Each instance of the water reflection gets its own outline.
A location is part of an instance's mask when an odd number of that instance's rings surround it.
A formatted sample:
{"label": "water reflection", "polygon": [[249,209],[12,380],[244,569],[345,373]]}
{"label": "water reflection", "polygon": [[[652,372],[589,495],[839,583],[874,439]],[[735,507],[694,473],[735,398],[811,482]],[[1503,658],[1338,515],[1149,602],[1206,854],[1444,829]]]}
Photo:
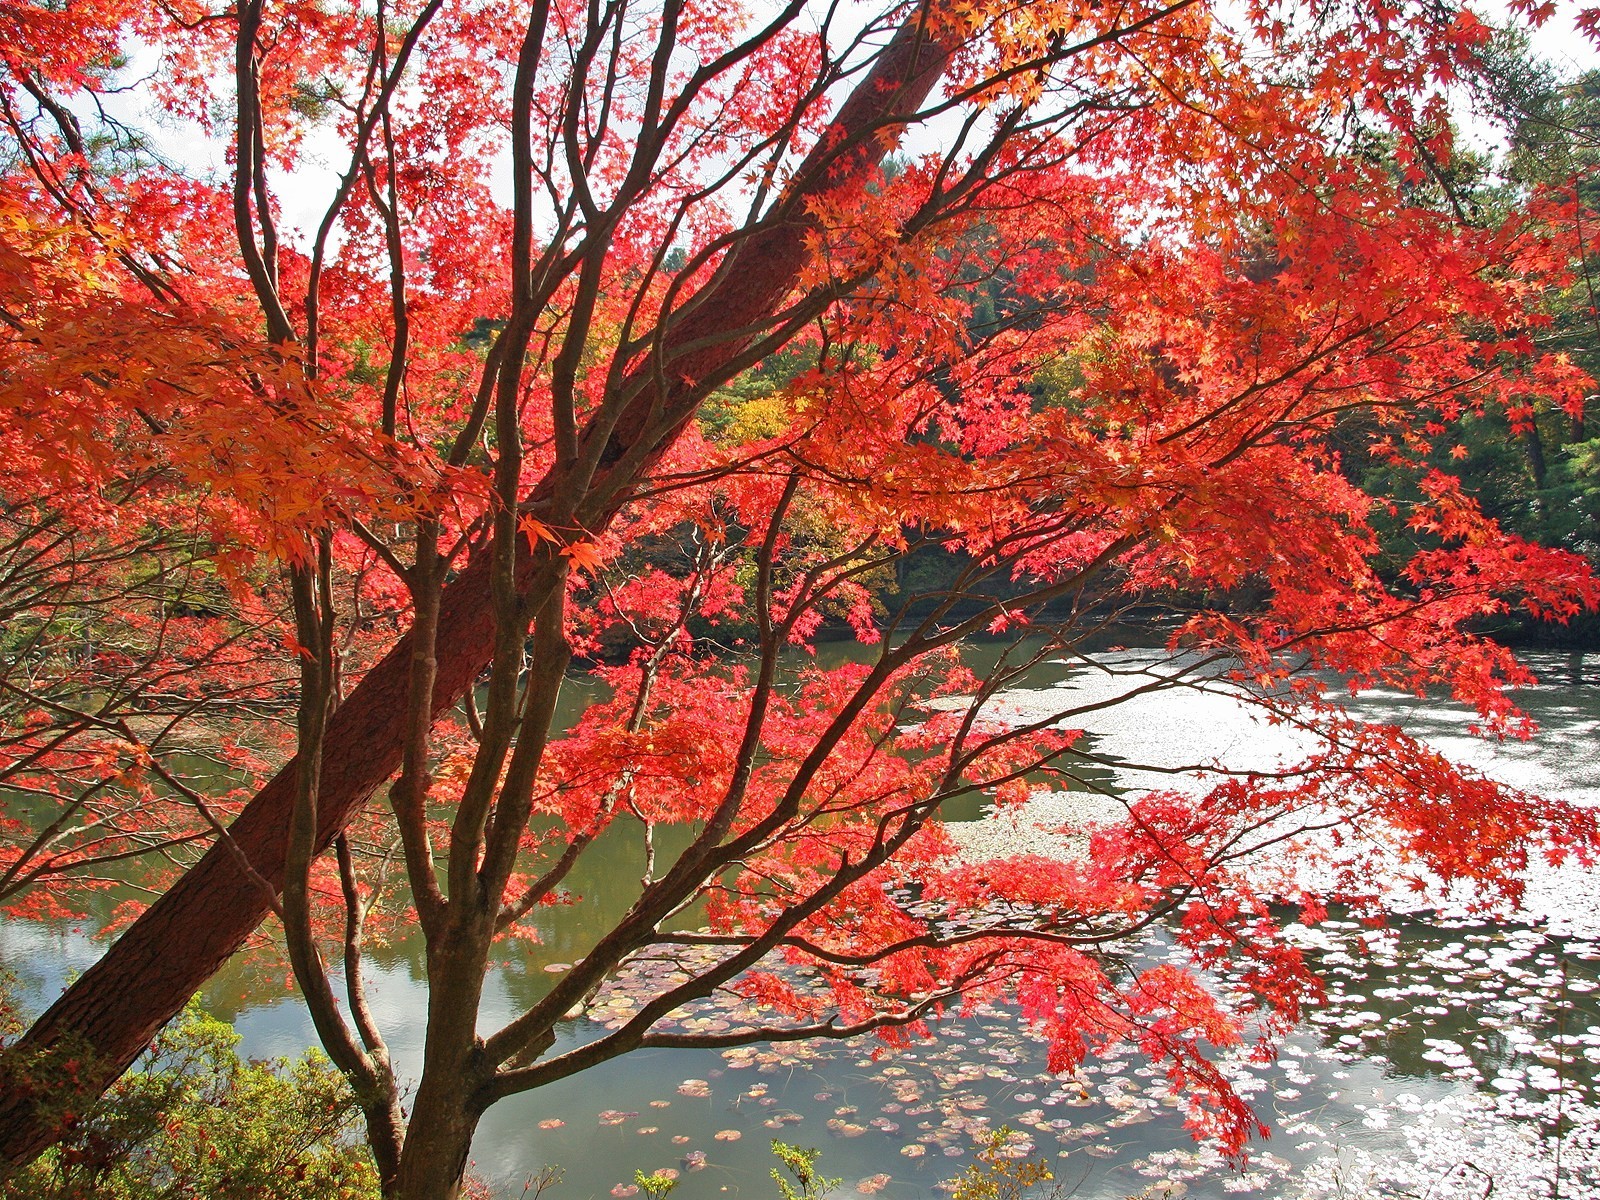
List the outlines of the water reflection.
{"label": "water reflection", "polygon": [[[1226,1068],[1275,1129],[1241,1174],[1187,1140],[1179,1100],[1166,1091],[1158,1071],[1121,1048],[1065,1078],[1046,1075],[1038,1046],[1003,1008],[941,1022],[938,1040],[895,1054],[868,1047],[760,1047],[722,1053],[660,1052],[627,1060],[495,1111],[480,1143],[479,1167],[508,1184],[543,1160],[566,1166],[568,1194],[592,1196],[627,1187],[632,1170],[689,1165],[729,1192],[763,1194],[771,1136],[823,1147],[826,1169],[889,1196],[934,1195],[987,1132],[1005,1123],[1028,1137],[1024,1152],[1053,1159],[1082,1197],[1126,1197],[1155,1181],[1178,1182],[1193,1196],[1298,1195],[1311,1169],[1356,1153],[1376,1161],[1416,1154],[1407,1140],[1415,1113],[1475,1092],[1501,1108],[1493,1118],[1531,1126],[1520,1168],[1540,1160],[1539,1140],[1560,1132],[1550,1099],[1560,1093],[1568,1122],[1595,1101],[1600,1019],[1595,1000],[1600,951],[1593,943],[1554,942],[1533,929],[1403,922],[1379,931],[1336,919],[1303,937],[1330,982],[1328,1001],[1270,1067],[1234,1057]],[[1140,948],[1146,960],[1176,953],[1159,934]]]}
{"label": "water reflection", "polygon": [[[1241,1174],[1187,1138],[1180,1099],[1166,1093],[1159,1071],[1120,1049],[1065,1078],[1046,1076],[1040,1048],[1003,1008],[940,1020],[937,1040],[894,1053],[872,1044],[639,1053],[490,1110],[475,1146],[476,1169],[510,1197],[546,1163],[567,1172],[552,1200],[585,1200],[628,1188],[635,1168],[682,1171],[685,1196],[772,1195],[770,1139],[822,1147],[825,1173],[846,1178],[845,1194],[930,1198],[961,1169],[976,1140],[1004,1123],[1028,1137],[1026,1153],[1051,1159],[1059,1179],[1088,1200],[1154,1195],[1354,1196],[1368,1183],[1435,1199],[1482,1194],[1482,1181],[1461,1163],[1494,1176],[1497,1196],[1600,1196],[1600,1148],[1595,1145],[1600,1064],[1600,895],[1594,871],[1566,867],[1534,877],[1525,922],[1509,926],[1404,918],[1378,930],[1337,919],[1299,936],[1328,983],[1328,1000],[1270,1066],[1235,1058],[1225,1066],[1275,1131]],[[1367,693],[1350,701],[1360,716],[1398,723],[1454,756],[1521,787],[1600,803],[1600,693],[1592,660],[1551,654],[1532,660],[1543,681],[1520,698],[1546,732],[1531,743],[1486,743],[1470,735],[1471,716],[1456,707],[1392,693]],[[570,877],[576,902],[537,921],[539,942],[512,944],[486,992],[483,1026],[493,1029],[545,995],[560,964],[574,962],[631,901],[644,858],[638,829],[620,821]],[[1139,786],[1138,762],[1153,766],[1287,754],[1294,749],[1222,698],[1169,693],[1095,715],[1095,747],[1123,763],[1096,782]],[[280,992],[287,971],[266,948],[208,985],[205,1003],[238,1026],[250,1055],[296,1054],[313,1039],[302,1009]],[[20,978],[24,999],[38,1007],[97,953],[91,939],[66,927],[0,926],[0,957]],[[422,1007],[420,942],[404,937],[373,954],[375,1006],[403,1071],[419,1063]],[[1108,686],[1105,678],[1054,665],[1002,699],[1021,714]],[[1162,651],[1129,649],[1112,656],[1119,671],[1165,670]],[[1159,930],[1129,953],[1149,961],[1176,953]],[[596,1035],[594,1024],[571,1022],[557,1051]],[[687,1019],[714,1022],[727,1016],[707,1009]]]}

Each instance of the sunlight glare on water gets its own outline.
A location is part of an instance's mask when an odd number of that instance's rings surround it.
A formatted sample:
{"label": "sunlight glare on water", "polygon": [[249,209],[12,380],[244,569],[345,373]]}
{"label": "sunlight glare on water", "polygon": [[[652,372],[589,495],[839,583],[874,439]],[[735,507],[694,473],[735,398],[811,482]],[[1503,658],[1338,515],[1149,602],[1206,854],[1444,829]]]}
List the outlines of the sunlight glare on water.
{"label": "sunlight glare on water", "polygon": [[[935,1200],[988,1132],[1006,1124],[1018,1134],[1017,1153],[1048,1160],[1065,1192],[1087,1199],[1256,1196],[1268,1200],[1369,1200],[1376,1197],[1480,1198],[1490,1180],[1496,1197],[1600,1199],[1600,999],[1600,890],[1594,870],[1567,867],[1535,872],[1525,911],[1503,925],[1414,915],[1377,930],[1339,919],[1293,933],[1328,982],[1328,999],[1269,1066],[1232,1057],[1223,1065],[1273,1131],[1240,1172],[1190,1140],[1159,1072],[1122,1047],[1065,1078],[1046,1075],[1040,1048],[1005,1008],[940,1021],[937,1040],[888,1054],[875,1045],[828,1044],[640,1053],[490,1109],[474,1148],[475,1170],[509,1199],[545,1164],[566,1172],[550,1200],[630,1196],[634,1169],[680,1171],[682,1197],[773,1197],[771,1139],[820,1148],[823,1173],[846,1180],[838,1196]],[[1362,693],[1348,702],[1357,716],[1396,723],[1464,762],[1518,787],[1600,804],[1600,660],[1534,655],[1543,682],[1518,696],[1544,730],[1533,742],[1489,743],[1470,735],[1471,715],[1457,706],[1390,693]],[[1306,739],[1260,721],[1234,698],[1200,692],[1160,692],[1071,718],[1109,763],[1091,782],[1134,792],[1179,781],[1161,769],[1220,762],[1263,770],[1308,750]],[[636,877],[637,866],[620,848],[594,863],[575,887],[587,898],[549,923],[543,944],[519,948],[488,985],[484,1025],[493,1028],[537,998],[581,948],[586,907],[604,919],[608,879]],[[207,1006],[236,1023],[248,1055],[296,1055],[315,1038],[299,1003],[278,990],[284,969],[234,963],[205,990]],[[1042,669],[1038,684],[997,697],[995,714],[1020,719],[1099,702],[1183,664],[1159,650],[1108,653],[1101,671]],[[0,957],[20,978],[24,1004],[37,1009],[97,953],[92,938],[67,926],[0,925]],[[405,942],[375,956],[370,968],[377,1009],[403,1071],[419,1062],[425,1004],[419,946]],[[1044,824],[1109,819],[1121,805],[1094,792],[1057,793]],[[603,1023],[622,1020],[637,1001],[625,986],[607,996],[588,1022],[569,1022],[558,1049],[592,1038]],[[992,820],[959,827],[973,854],[1016,846],[1017,828]],[[1177,953],[1162,930],[1127,951],[1130,962],[1152,963]],[[730,1014],[707,1008],[684,1016],[686,1026],[713,1029]]]}

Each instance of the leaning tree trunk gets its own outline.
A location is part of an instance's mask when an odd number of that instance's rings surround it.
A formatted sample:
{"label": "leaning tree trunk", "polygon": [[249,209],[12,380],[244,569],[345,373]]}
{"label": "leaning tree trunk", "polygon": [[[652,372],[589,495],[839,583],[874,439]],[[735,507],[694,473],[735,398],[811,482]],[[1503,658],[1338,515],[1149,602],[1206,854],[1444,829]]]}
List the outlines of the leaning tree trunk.
{"label": "leaning tree trunk", "polygon": [[[246,807],[220,842],[125,931],[0,1060],[0,1179],[29,1162],[64,1133],[67,1113],[84,1111],[128,1067],[158,1031],[245,941],[268,913],[284,878],[285,836],[294,802],[296,763],[292,758]],[[600,471],[586,494],[606,499],[577,507],[583,527],[596,533],[612,520],[638,482],[693,417],[702,401],[793,291],[808,257],[806,237],[817,228],[808,201],[874,169],[884,149],[878,135],[923,104],[948,62],[950,50],[930,42],[920,15],[914,11],[841,107],[829,131],[800,169],[783,208],[789,219],[768,225],[738,244],[733,260],[667,334],[662,357],[673,367],[663,389],[653,360],[627,381],[640,389],[612,432],[582,438],[587,447],[605,435]],[[398,642],[338,707],[327,728],[319,798],[319,850],[323,848],[399,767],[412,647],[409,633]],[[439,620],[434,717],[456,704],[487,665],[494,639],[487,552],[444,589]],[[519,556],[518,584],[529,612],[537,610],[561,574],[548,569],[550,548],[540,545]],[[557,481],[548,478],[533,495],[549,494]],[[51,1069],[70,1057],[72,1069]]]}
{"label": "leaning tree trunk", "polygon": [[[13,1170],[27,1162],[63,1132],[54,1114],[79,1110],[119,1076],[165,1024],[240,946],[272,909],[267,885],[276,893],[283,884],[287,830],[294,803],[296,764],[292,759],[251,801],[227,832],[230,845],[216,845],[125,931],[6,1054],[0,1089],[0,1151]],[[319,798],[319,846],[325,847],[379,786],[399,767],[402,746],[394,715],[405,712],[412,641],[409,633],[372,669],[333,714],[328,727]],[[494,626],[488,588],[487,554],[446,588],[441,609],[435,716],[460,699],[482,669]],[[38,1054],[55,1047],[77,1059],[80,1104],[63,1095],[65,1077]]]}

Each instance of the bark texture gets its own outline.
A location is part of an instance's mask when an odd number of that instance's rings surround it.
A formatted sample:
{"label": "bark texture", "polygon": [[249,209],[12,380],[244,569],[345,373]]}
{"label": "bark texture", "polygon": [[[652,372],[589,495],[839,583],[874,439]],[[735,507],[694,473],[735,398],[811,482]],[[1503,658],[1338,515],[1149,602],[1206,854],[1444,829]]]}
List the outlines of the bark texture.
{"label": "bark texture", "polygon": [[[230,828],[228,843],[215,845],[43,1014],[0,1062],[0,1179],[29,1162],[64,1132],[63,1113],[83,1110],[130,1065],[158,1031],[247,939],[270,911],[284,878],[286,836],[294,806],[298,764],[292,759],[253,799]],[[778,218],[741,241],[720,273],[666,332],[660,356],[636,369],[625,384],[632,399],[613,427],[590,427],[580,441],[578,461],[598,462],[600,469],[574,489],[559,467],[529,497],[534,503],[561,493],[562,506],[592,533],[611,521],[646,472],[690,421],[706,395],[728,377],[793,291],[807,258],[806,235],[816,227],[806,201],[875,168],[884,148],[880,136],[922,105],[949,61],[949,50],[929,41],[920,14],[913,14],[842,105],[830,131],[800,170]],[[340,704],[327,727],[318,800],[318,849],[323,849],[400,765],[414,639],[407,633]],[[435,718],[460,700],[491,658],[495,624],[490,594],[490,555],[484,552],[444,589],[439,619]],[[519,556],[517,584],[530,613],[562,576],[550,567],[550,547],[540,545]],[[49,1068],[52,1054],[77,1059],[73,1085]],[[466,1115],[453,1140],[469,1139],[476,1118]],[[670,375],[656,373],[660,362],[670,363]],[[54,1078],[48,1087],[27,1082]]]}

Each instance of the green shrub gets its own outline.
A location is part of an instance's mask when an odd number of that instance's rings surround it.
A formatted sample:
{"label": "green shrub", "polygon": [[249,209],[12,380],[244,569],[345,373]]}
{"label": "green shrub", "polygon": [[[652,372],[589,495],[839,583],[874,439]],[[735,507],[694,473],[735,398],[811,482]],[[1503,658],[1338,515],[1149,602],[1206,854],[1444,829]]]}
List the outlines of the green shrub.
{"label": "green shrub", "polygon": [[1020,1200],[1033,1188],[1054,1178],[1046,1162],[1041,1160],[1020,1161],[1010,1150],[1014,1134],[1008,1127],[1002,1126],[990,1134],[985,1145],[976,1154],[977,1161],[969,1165],[965,1173],[953,1181],[952,1200]]}
{"label": "green shrub", "polygon": [[648,1200],[662,1200],[678,1186],[679,1180],[675,1172],[671,1173],[660,1171],[647,1174],[641,1170],[636,1170],[634,1174],[635,1183],[642,1191]]}
{"label": "green shrub", "polygon": [[[772,1168],[771,1175],[778,1185],[782,1200],[820,1200],[838,1187],[843,1180],[821,1176],[815,1165],[820,1153],[816,1148],[805,1149],[773,1139],[772,1150],[784,1169]],[[784,1170],[793,1177],[798,1188],[785,1177]]]}
{"label": "green shrub", "polygon": [[0,1189],[4,1200],[376,1200],[380,1194],[376,1172],[359,1133],[359,1111],[344,1078],[314,1050],[299,1061],[249,1062],[236,1054],[238,1036],[231,1027],[191,1006],[154,1043],[145,1058],[75,1125],[68,1137]]}

